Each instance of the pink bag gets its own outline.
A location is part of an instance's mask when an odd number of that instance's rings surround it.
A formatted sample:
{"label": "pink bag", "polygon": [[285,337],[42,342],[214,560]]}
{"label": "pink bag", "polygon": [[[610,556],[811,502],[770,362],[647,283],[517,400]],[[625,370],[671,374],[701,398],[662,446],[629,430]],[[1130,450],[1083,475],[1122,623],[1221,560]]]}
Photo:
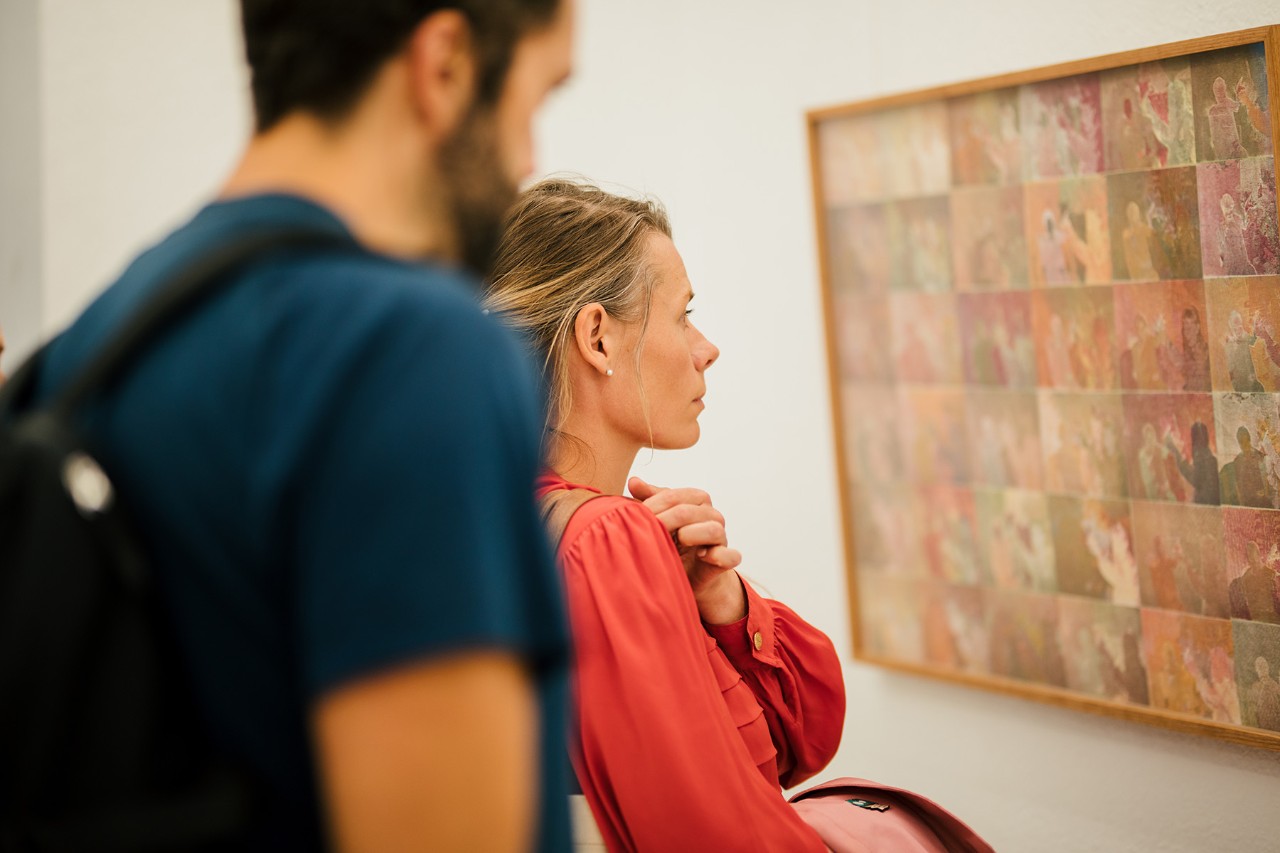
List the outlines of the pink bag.
{"label": "pink bag", "polygon": [[825,844],[836,853],[994,853],[993,849],[960,819],[929,799],[909,791],[851,777],[842,777],[807,789],[789,798],[797,812],[820,836]]}

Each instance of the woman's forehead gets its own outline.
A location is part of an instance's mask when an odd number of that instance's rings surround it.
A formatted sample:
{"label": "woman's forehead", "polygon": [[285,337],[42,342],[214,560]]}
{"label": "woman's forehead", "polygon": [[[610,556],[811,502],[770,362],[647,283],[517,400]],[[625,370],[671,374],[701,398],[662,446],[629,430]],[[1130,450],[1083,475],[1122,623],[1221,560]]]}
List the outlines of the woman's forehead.
{"label": "woman's forehead", "polygon": [[654,277],[654,295],[658,298],[671,301],[686,301],[692,297],[692,287],[682,259],[670,238],[660,234],[654,234],[650,239],[649,258],[651,273]]}

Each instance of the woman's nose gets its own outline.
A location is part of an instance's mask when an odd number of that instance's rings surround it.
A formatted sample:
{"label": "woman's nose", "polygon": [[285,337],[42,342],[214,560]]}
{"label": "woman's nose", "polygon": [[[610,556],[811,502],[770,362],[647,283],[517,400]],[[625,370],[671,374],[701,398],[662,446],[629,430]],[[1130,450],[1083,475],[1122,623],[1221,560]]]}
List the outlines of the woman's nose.
{"label": "woman's nose", "polygon": [[719,358],[720,352],[717,346],[699,332],[699,340],[695,346],[694,351],[697,368],[701,371],[705,370],[713,364]]}

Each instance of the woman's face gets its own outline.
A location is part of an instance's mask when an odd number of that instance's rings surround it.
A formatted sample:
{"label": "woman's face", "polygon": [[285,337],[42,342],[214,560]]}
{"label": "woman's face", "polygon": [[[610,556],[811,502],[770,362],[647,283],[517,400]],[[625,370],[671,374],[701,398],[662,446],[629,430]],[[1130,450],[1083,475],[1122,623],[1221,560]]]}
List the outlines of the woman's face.
{"label": "woman's face", "polygon": [[699,439],[700,429],[697,418],[705,407],[702,398],[706,391],[704,372],[719,356],[719,350],[691,323],[689,302],[694,297],[684,264],[671,239],[656,233],[649,238],[648,265],[654,280],[646,327],[641,321],[625,327],[621,357],[617,361],[610,383],[611,411],[615,426],[640,445],[664,450],[690,447]]}

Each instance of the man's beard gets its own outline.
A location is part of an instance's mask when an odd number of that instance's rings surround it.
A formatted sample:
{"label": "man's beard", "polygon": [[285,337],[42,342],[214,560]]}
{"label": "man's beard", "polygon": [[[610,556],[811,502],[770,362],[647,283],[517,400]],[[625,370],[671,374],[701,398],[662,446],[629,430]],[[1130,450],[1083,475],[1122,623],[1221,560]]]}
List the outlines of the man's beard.
{"label": "man's beard", "polygon": [[457,260],[482,278],[489,274],[502,236],[504,220],[517,195],[517,186],[506,177],[499,149],[493,107],[473,107],[457,131],[442,146],[439,156],[444,221],[453,225],[453,246]]}

